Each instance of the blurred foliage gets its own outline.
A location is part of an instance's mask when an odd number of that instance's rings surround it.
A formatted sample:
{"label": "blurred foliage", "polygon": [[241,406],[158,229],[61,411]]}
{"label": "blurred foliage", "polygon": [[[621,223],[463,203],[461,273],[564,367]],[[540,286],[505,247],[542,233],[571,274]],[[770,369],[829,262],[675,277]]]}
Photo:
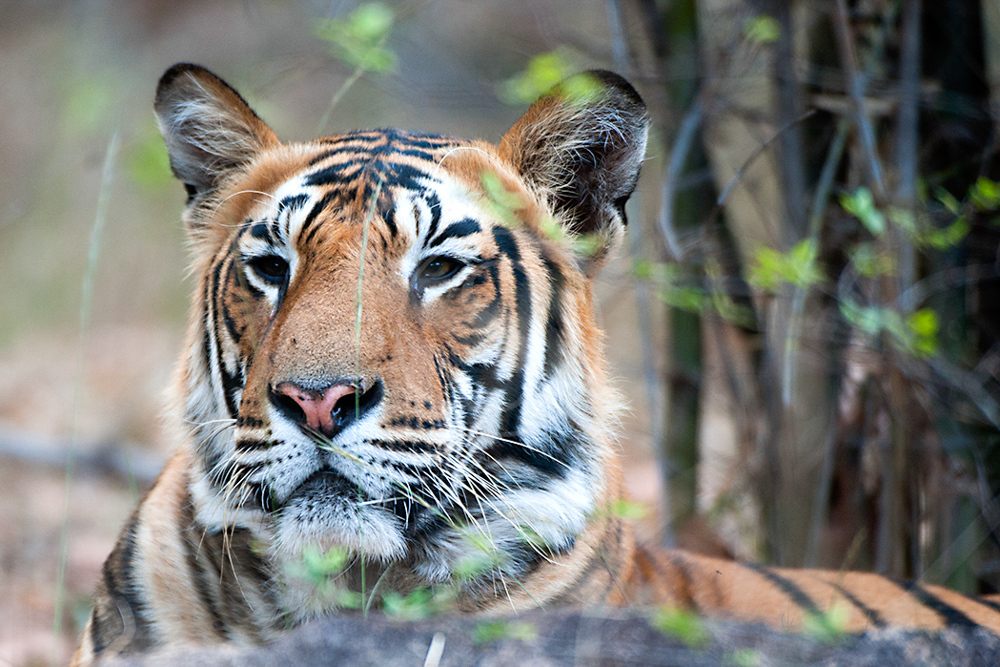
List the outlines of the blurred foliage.
{"label": "blurred foliage", "polygon": [[475,628],[473,640],[476,644],[486,644],[508,639],[515,639],[523,641],[531,641],[538,637],[537,627],[530,623],[500,619],[498,620],[480,622]]}
{"label": "blurred foliage", "polygon": [[140,187],[149,190],[156,190],[173,184],[174,178],[170,168],[169,158],[162,138],[154,122],[150,122],[140,127],[126,152],[124,160],[124,171],[131,181]]}
{"label": "blurred foliage", "polygon": [[91,134],[106,127],[107,116],[114,108],[120,98],[113,74],[102,72],[93,72],[69,78],[62,112],[61,123],[69,134],[82,135]]}
{"label": "blurred foliage", "polygon": [[330,43],[333,55],[355,68],[382,73],[396,68],[397,55],[384,45],[394,24],[394,11],[380,2],[363,3],[344,18],[323,19],[315,22],[315,33],[318,38]]}
{"label": "blurred foliage", "polygon": [[700,648],[706,646],[712,638],[700,616],[690,611],[668,606],[656,609],[649,620],[653,627],[664,634],[680,641],[692,648]]}
{"label": "blurred foliage", "polygon": [[818,284],[824,280],[824,274],[818,264],[818,245],[813,239],[804,239],[784,253],[769,247],[761,247],[756,250],[753,263],[749,269],[748,282],[755,287],[772,293],[784,284],[790,284],[801,288],[805,288]]}
{"label": "blurred foliage", "polygon": [[577,72],[578,68],[565,48],[535,55],[523,71],[501,83],[498,87],[498,95],[501,100],[509,104],[520,105],[529,104],[548,91],[554,86]]}
{"label": "blurred foliage", "polygon": [[404,595],[394,591],[388,591],[383,594],[382,601],[382,609],[389,616],[409,621],[424,620],[454,610],[454,590],[448,587],[422,587]]}
{"label": "blurred foliage", "polygon": [[778,41],[781,36],[781,24],[774,18],[767,15],[758,15],[746,20],[744,24],[744,33],[751,42],[762,44],[770,44]]}
{"label": "blurred foliage", "polygon": [[835,604],[823,613],[811,613],[806,615],[803,621],[804,634],[821,643],[834,643],[849,636],[846,631],[849,614],[848,608],[843,604]]}

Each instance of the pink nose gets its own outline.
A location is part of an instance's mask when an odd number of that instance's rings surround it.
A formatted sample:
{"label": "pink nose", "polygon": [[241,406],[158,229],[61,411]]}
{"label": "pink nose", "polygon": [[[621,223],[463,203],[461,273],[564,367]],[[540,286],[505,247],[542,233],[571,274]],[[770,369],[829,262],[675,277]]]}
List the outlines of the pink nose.
{"label": "pink nose", "polygon": [[292,399],[304,413],[305,424],[308,428],[331,437],[338,429],[334,419],[334,410],[338,401],[346,396],[356,393],[356,388],[349,384],[341,384],[333,385],[321,390],[306,389],[290,382],[284,382],[279,384],[274,388],[276,392]]}

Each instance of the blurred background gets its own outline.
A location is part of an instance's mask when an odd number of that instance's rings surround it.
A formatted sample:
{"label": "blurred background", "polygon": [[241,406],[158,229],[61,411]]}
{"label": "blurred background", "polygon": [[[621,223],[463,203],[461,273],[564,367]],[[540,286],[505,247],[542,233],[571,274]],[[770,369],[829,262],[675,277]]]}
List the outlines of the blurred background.
{"label": "blurred background", "polygon": [[65,663],[89,610],[89,597],[119,529],[171,450],[160,415],[184,329],[190,285],[180,214],[185,195],[170,173],[151,109],[155,81],[175,61],[203,63],[235,86],[285,141],[365,127],[393,126],[496,141],[537,95],[566,75],[589,67],[615,69],[632,80],[648,102],[654,125],[639,191],[630,204],[630,236],[598,287],[612,367],[629,405],[621,440],[640,529],[647,540],[784,565],[864,569],[943,582],[969,592],[996,591],[1000,581],[1000,159],[1000,7],[992,0],[420,0],[378,3],[295,0],[33,0],[0,3],[0,664]]}

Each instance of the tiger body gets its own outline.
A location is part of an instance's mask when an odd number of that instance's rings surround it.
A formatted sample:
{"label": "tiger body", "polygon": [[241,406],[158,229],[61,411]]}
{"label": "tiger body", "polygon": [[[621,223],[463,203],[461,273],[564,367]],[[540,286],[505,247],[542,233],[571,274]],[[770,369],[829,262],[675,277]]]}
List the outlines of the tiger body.
{"label": "tiger body", "polygon": [[[179,645],[266,641],[291,626],[428,587],[448,587],[452,610],[492,615],[544,605],[673,605],[791,628],[836,604],[847,610],[847,631],[889,625],[933,628],[963,622],[1000,631],[1000,612],[994,604],[931,586],[899,584],[873,574],[773,569],[636,545],[629,525],[612,508],[623,495],[615,432],[619,400],[609,386],[592,296],[592,280],[624,229],[624,205],[636,183],[648,133],[645,106],[628,83],[611,73],[590,73],[536,102],[497,145],[389,130],[351,133],[300,144],[282,144],[234,90],[202,67],[178,64],[163,76],[155,105],[174,171],[190,194],[185,216],[198,282],[175,394],[179,448],[123,530],[104,567],[92,614],[73,662],[86,665],[103,654]],[[330,572],[303,572],[303,563],[339,549],[347,557]]]}

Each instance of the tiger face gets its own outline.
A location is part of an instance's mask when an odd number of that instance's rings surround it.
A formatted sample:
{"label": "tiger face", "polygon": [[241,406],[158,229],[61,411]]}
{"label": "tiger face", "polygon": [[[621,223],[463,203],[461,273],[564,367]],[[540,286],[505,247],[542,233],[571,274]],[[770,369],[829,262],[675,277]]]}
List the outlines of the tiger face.
{"label": "tiger face", "polygon": [[180,383],[180,408],[196,462],[189,487],[198,522],[210,530],[248,530],[273,562],[292,562],[306,550],[342,547],[371,564],[402,564],[421,584],[448,581],[460,562],[485,543],[491,555],[490,577],[521,577],[543,562],[570,551],[604,503],[617,495],[611,431],[615,402],[609,392],[591,295],[591,281],[624,227],[624,204],[635,186],[648,132],[644,104],[629,84],[612,73],[594,72],[572,79],[533,106],[497,145],[391,130],[349,133],[301,144],[282,144],[230,86],[199,66],[177,65],[163,76],[155,106],[174,172],[190,194],[185,219],[194,251],[194,271],[199,278]]}

